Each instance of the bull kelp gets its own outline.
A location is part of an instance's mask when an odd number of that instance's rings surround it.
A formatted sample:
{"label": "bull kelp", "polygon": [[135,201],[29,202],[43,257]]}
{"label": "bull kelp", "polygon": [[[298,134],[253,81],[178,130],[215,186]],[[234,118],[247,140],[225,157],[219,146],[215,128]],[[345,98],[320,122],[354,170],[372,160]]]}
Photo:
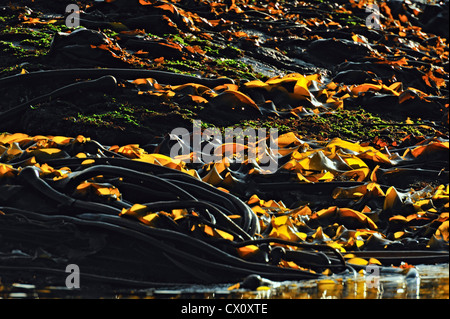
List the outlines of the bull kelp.
{"label": "bull kelp", "polygon": [[[448,288],[436,296],[414,292],[404,295],[397,289],[382,296],[378,287],[362,294],[347,281],[365,287],[374,271],[387,278],[416,282],[431,265],[448,266],[449,163],[448,158],[448,1],[432,4],[391,1],[222,1],[184,0],[174,1],[78,1],[80,27],[68,26],[70,0],[52,4],[36,1],[9,2],[1,7],[0,118],[0,278],[8,291],[31,285],[35,296],[44,295],[48,286],[67,286],[67,265],[74,265],[81,270],[82,290],[87,296],[97,289],[125,294],[138,289],[142,296],[163,297],[162,291],[183,296],[213,284],[218,297],[287,297],[386,298],[405,297],[448,298]],[[57,297],[76,295],[61,289]]]}

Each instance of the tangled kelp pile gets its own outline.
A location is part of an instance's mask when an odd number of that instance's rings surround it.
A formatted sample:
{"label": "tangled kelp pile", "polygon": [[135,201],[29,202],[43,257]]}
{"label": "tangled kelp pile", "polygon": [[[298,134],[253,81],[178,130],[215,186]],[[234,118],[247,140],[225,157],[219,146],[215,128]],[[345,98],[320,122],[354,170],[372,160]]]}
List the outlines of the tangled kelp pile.
{"label": "tangled kelp pile", "polygon": [[[308,2],[227,1],[210,3],[203,1],[115,1],[81,4],[81,24],[85,27],[73,31],[64,26],[64,17],[49,13],[47,4],[11,5],[1,8],[10,15],[0,22],[6,29],[0,35],[3,46],[12,41],[6,52],[11,66],[0,79],[2,131],[12,132],[0,134],[1,269],[6,272],[27,268],[38,280],[63,282],[65,265],[76,263],[87,281],[143,287],[180,283],[235,282],[255,273],[272,280],[300,280],[364,269],[368,265],[384,266],[383,271],[400,271],[412,264],[448,262],[448,33],[430,26],[444,16],[449,4],[429,6],[392,1],[381,4],[381,30],[366,28],[366,1]],[[277,155],[269,147],[262,155],[277,160],[278,170],[265,172],[261,159],[236,158],[238,150],[250,148],[235,141],[232,154],[221,161],[191,163],[194,158],[206,158],[191,148],[186,156],[168,156],[175,143],[171,130],[176,127],[191,129],[195,119],[201,119],[204,128],[222,130],[226,127],[273,127],[284,133],[276,138]],[[209,143],[219,152],[225,146],[222,140]]]}
{"label": "tangled kelp pile", "polygon": [[[49,272],[74,262],[84,269],[89,279],[135,284],[150,285],[160,282],[228,282],[256,273],[273,280],[314,278],[319,275],[345,272],[349,266],[358,269],[368,264],[389,265],[444,262],[448,260],[448,183],[448,171],[414,168],[414,179],[428,184],[425,188],[404,190],[406,175],[411,174],[413,165],[440,165],[448,152],[448,142],[430,140],[406,148],[403,156],[393,151],[387,154],[373,148],[336,139],[321,146],[300,141],[292,134],[281,135],[277,141],[280,151],[289,160],[274,174],[261,174],[258,163],[234,164],[227,162],[206,164],[197,170],[188,167],[186,163],[161,154],[149,154],[135,145],[105,147],[82,136],[71,138],[59,136],[33,136],[18,133],[2,135],[0,142],[3,149],[2,180],[2,233],[7,247],[22,247],[3,254],[4,265],[27,266]],[[134,248],[124,252],[124,246]],[[268,201],[268,196],[279,197]],[[239,197],[248,199],[246,204]]]}

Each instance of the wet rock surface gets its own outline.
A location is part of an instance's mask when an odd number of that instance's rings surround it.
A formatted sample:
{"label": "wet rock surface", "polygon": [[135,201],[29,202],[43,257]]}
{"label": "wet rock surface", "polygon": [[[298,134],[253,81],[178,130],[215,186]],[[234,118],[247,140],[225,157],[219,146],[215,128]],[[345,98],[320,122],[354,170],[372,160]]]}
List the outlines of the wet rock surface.
{"label": "wet rock surface", "polygon": [[[11,46],[11,52],[20,51],[24,58],[17,54],[16,64],[9,62],[3,66],[19,69],[21,60],[26,60],[24,70],[85,67],[148,68],[208,77],[228,76],[236,81],[238,90],[249,91],[242,85],[245,81],[259,79],[264,81],[277,73],[321,74],[321,88],[331,80],[341,88],[368,83],[390,85],[401,83],[404,91],[409,86],[426,94],[410,99],[416,103],[412,107],[396,102],[394,96],[371,90],[342,100],[342,108],[362,107],[373,113],[382,113],[388,120],[411,117],[436,121],[445,121],[448,92],[448,46],[445,33],[425,31],[427,25],[448,12],[448,2],[438,5],[409,4],[393,1],[384,3],[380,9],[381,29],[371,29],[364,25],[367,14],[363,3],[313,3],[301,2],[270,5],[242,3],[236,4],[219,3],[211,7],[198,1],[189,1],[172,4],[163,2],[115,1],[110,3],[101,2],[81,7],[80,23],[85,29],[71,30],[65,27],[63,4],[51,9],[43,5],[4,6],[2,10],[11,12],[11,18],[3,22],[12,32],[3,31],[1,37],[5,39],[28,37],[25,27],[32,26],[41,31],[33,37],[51,42],[42,52],[36,51],[35,56],[28,57],[33,51],[22,50],[21,44]],[[55,117],[54,121],[63,121],[66,128],[81,126],[92,131],[93,137],[102,126],[109,126],[110,131],[118,130],[137,138],[131,125],[118,119],[111,121],[93,120],[96,124],[85,122],[91,115],[88,111],[89,100],[78,107],[77,116]],[[154,113],[146,115],[138,112],[131,115],[135,123],[152,131],[152,124],[159,126],[158,116],[151,122],[152,114],[160,112],[157,99],[153,102],[142,96],[131,97],[129,83],[122,83],[115,100],[127,96],[126,100],[135,111],[141,105]],[[199,102],[187,104],[164,96],[171,108],[161,113],[178,117],[180,123],[187,119],[200,118],[206,123],[210,113],[208,107]],[[11,98],[3,101],[5,110],[23,102],[11,90],[28,90],[31,98],[58,87],[52,83],[33,83],[25,88],[18,84],[11,88],[4,79],[2,86],[10,92]],[[275,109],[281,109],[312,106],[304,102],[264,96],[257,104],[274,103]],[[238,124],[255,117],[243,114],[226,121],[222,125]],[[26,123],[27,130],[52,133],[52,128],[37,122],[35,130]],[[21,130],[22,118],[4,124],[5,129]],[[291,117],[290,112],[286,117],[278,112],[276,117],[283,119]],[[265,121],[277,113],[266,112]],[[50,117],[54,116],[51,107],[47,112]],[[396,108],[399,112],[385,112]],[[165,132],[174,126],[170,123]],[[420,112],[423,107],[431,110]],[[15,72],[3,72],[4,76]],[[103,96],[102,104],[107,103]]]}

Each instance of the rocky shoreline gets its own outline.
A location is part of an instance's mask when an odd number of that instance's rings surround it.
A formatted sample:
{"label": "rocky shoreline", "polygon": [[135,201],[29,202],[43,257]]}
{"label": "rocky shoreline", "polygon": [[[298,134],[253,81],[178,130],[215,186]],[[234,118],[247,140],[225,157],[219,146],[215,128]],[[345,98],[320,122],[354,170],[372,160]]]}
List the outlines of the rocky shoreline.
{"label": "rocky shoreline", "polygon": [[[376,12],[368,1],[180,1],[113,1],[79,2],[81,28],[67,28],[69,1],[45,2],[24,1],[0,5],[0,188],[0,234],[5,238],[0,251],[3,282],[17,280],[14,267],[35,269],[21,280],[61,283],[63,265],[73,262],[84,268],[87,280],[113,286],[157,286],[163,283],[212,283],[237,282],[254,273],[272,280],[299,280],[344,273],[350,269],[363,270],[370,264],[406,274],[413,264],[448,262],[448,1],[433,5],[406,1],[380,1]],[[201,121],[201,129],[223,133],[229,128],[277,130],[278,170],[267,175],[262,164],[264,157],[239,161],[235,144],[235,157],[218,163],[192,161],[195,152],[176,158],[168,156],[175,142],[169,134],[176,128],[192,132],[195,121]],[[217,150],[225,145],[215,140],[209,144]],[[111,261],[112,266],[105,272],[101,269]],[[115,258],[126,250],[126,258]],[[226,274],[221,263],[230,266]]]}

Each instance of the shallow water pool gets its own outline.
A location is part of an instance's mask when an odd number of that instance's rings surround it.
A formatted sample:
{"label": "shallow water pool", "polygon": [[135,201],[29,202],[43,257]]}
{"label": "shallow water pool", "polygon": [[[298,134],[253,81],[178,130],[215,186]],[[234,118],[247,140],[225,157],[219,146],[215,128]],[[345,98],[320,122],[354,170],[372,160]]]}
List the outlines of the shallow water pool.
{"label": "shallow water pool", "polygon": [[0,285],[0,297],[5,299],[28,298],[34,299],[41,298],[97,299],[101,298],[112,299],[144,298],[157,299],[449,299],[449,264],[440,264],[436,265],[416,265],[419,276],[410,278],[400,275],[392,275],[380,276],[376,282],[368,281],[366,276],[360,274],[344,277],[332,277],[320,280],[312,280],[292,282],[288,281],[276,283],[269,287],[259,287],[255,292],[242,289],[229,289],[234,283],[219,285],[195,285],[188,287],[179,287],[140,289],[136,290],[124,289],[113,290],[100,288],[78,289],[69,289],[65,287],[37,287],[31,284],[21,283],[14,283],[7,285]]}

